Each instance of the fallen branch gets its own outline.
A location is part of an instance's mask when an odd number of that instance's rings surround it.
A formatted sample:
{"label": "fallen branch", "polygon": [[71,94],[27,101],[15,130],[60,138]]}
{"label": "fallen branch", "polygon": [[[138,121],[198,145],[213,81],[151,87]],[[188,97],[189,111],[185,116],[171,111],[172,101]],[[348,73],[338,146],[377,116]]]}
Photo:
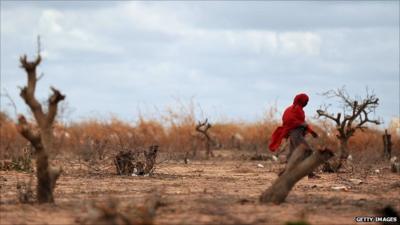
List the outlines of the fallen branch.
{"label": "fallen branch", "polygon": [[[328,160],[334,155],[332,151],[328,149],[324,149],[316,151],[310,156],[302,161],[298,164],[289,170],[285,170],[282,175],[278,177],[275,181],[260,197],[260,201],[264,203],[272,202],[276,204],[280,204],[284,201],[291,190],[297,182],[310,173],[316,168],[323,163]],[[305,152],[307,147],[304,145],[300,145],[295,151],[301,152]]]}

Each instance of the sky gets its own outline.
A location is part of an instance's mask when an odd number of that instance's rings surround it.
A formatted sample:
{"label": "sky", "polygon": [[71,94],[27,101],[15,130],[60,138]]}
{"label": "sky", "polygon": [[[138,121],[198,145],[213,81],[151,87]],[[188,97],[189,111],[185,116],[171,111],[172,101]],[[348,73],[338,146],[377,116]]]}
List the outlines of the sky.
{"label": "sky", "polygon": [[[130,121],[136,120],[140,111],[145,116],[165,113],[167,107],[178,107],[180,101],[187,105],[192,100],[210,120],[231,120],[256,121],[263,117],[269,107],[277,107],[279,117],[283,110],[291,104],[295,95],[303,91],[310,96],[310,102],[305,109],[307,117],[312,118],[321,105],[330,104],[332,112],[339,110],[337,101],[320,95],[320,93],[345,86],[351,96],[364,95],[366,87],[373,90],[380,99],[380,105],[376,111],[376,117],[380,117],[387,127],[392,117],[399,117],[400,112],[399,37],[399,1],[242,1],[165,1],[160,2],[120,1],[99,2],[93,1],[5,1],[1,0],[1,95],[8,93],[15,102],[20,113],[27,111],[16,87],[26,85],[26,76],[20,67],[18,58],[25,53],[32,59],[37,51],[37,36],[40,34],[43,60],[37,72],[45,74],[39,81],[37,95],[43,102],[50,93],[49,86],[55,86],[67,95],[66,99],[71,112],[69,116],[71,120],[94,117],[106,118],[111,115]],[[1,97],[1,109],[13,113],[7,98]]]}

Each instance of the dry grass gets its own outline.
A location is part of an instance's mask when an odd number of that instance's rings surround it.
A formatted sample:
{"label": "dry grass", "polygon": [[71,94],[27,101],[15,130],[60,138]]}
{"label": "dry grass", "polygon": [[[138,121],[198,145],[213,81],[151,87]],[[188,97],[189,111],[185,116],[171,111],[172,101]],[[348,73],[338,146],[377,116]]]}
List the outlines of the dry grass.
{"label": "dry grass", "polygon": [[[142,150],[153,144],[159,145],[162,152],[167,152],[179,158],[196,156],[201,158],[203,156],[204,142],[195,131],[195,126],[198,119],[195,115],[193,106],[189,105],[174,110],[170,109],[159,119],[146,119],[142,116],[136,123],[129,123],[114,117],[108,121],[104,121],[96,119],[90,119],[65,125],[56,124],[54,128],[55,141],[56,147],[52,155],[65,155],[80,159],[86,162],[95,163],[115,155],[121,150]],[[270,109],[265,117],[257,122],[247,122],[233,121],[212,123],[210,134],[216,144],[212,148],[231,149],[237,149],[254,152],[255,154],[264,153],[268,154],[267,145],[273,130],[279,125],[279,121],[275,120],[274,111]],[[372,162],[382,158],[383,147],[382,140],[382,131],[375,128],[371,128],[363,132],[359,131],[350,139],[349,146],[352,154],[358,159],[368,162]],[[16,131],[14,123],[5,113],[0,113],[0,125],[0,159],[13,159],[24,155],[23,150],[27,143]],[[319,139],[310,139],[312,145],[318,147],[327,146],[332,149],[338,149],[335,127],[326,121],[322,120],[317,124],[312,124],[313,128],[321,135]],[[400,149],[400,137],[395,134],[396,127],[391,126],[393,149],[392,155],[399,155]],[[236,136],[241,137],[239,141]]]}

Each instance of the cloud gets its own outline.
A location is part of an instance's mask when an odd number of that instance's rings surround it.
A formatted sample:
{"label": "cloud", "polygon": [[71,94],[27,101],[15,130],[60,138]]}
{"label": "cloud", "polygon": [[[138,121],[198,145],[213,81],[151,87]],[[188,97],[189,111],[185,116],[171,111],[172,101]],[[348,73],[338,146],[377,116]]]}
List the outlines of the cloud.
{"label": "cloud", "polygon": [[320,51],[321,39],[318,34],[310,33],[312,32],[300,33],[289,32],[287,33],[283,33],[280,37],[279,39],[281,43],[281,47],[283,51],[289,54],[294,54],[303,53],[307,55],[319,55]]}
{"label": "cloud", "polygon": [[200,27],[214,29],[237,29],[242,30],[251,29],[264,29],[289,31],[296,31],[347,28],[386,27],[392,27],[398,25],[398,2],[391,1],[383,2],[321,2],[317,1],[299,2],[285,2],[285,3],[270,1],[272,2],[220,2],[211,4],[206,2],[197,4],[188,4],[193,14],[191,17],[196,25]]}
{"label": "cloud", "polygon": [[[2,88],[6,87],[15,98],[19,98],[15,87],[25,82],[23,71],[18,68],[18,55],[27,52],[30,56],[35,53],[36,35],[41,34],[44,60],[40,68],[46,75],[40,82],[38,97],[47,98],[49,85],[57,86],[66,93],[69,103],[76,108],[75,117],[91,115],[95,111],[102,113],[113,112],[126,118],[132,118],[139,105],[152,105],[161,108],[175,100],[174,96],[190,99],[193,95],[207,113],[214,114],[225,114],[229,117],[252,120],[265,110],[265,106],[278,102],[278,107],[283,108],[292,102],[293,96],[299,92],[308,92],[312,98],[307,113],[311,115],[324,100],[317,93],[345,85],[355,94],[363,93],[365,86],[373,88],[383,101],[379,112],[385,119],[399,114],[399,36],[398,2],[184,2],[103,2],[98,5],[88,2],[65,2],[29,2],[25,4],[14,2],[1,2],[1,68]],[[23,102],[19,101],[19,106],[23,108]]]}

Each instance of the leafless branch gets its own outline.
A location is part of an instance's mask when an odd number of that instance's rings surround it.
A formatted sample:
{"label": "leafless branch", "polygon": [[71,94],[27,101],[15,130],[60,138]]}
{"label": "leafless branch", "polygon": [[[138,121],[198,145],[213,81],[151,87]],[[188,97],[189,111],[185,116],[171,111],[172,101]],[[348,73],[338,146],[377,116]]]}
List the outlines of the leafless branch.
{"label": "leafless branch", "polygon": [[61,92],[53,87],[51,87],[51,89],[53,93],[49,98],[48,101],[48,119],[47,121],[48,125],[51,125],[54,121],[57,111],[58,105],[59,102],[65,99],[65,95],[62,95]]}
{"label": "leafless branch", "polygon": [[347,92],[344,87],[335,90],[330,90],[322,94],[323,95],[329,98],[335,97],[339,98],[340,102],[343,103],[343,118],[341,113],[337,113],[336,116],[327,112],[327,108],[317,110],[318,117],[324,117],[335,122],[337,129],[339,133],[338,137],[342,144],[341,150],[345,150],[347,147],[347,141],[358,129],[363,130],[367,128],[365,124],[370,123],[380,125],[380,120],[370,119],[369,114],[373,112],[377,108],[379,104],[379,98],[372,92],[367,88],[366,91],[366,96],[362,98],[361,97],[351,98]]}
{"label": "leafless branch", "polygon": [[17,128],[17,129],[25,138],[31,142],[32,146],[34,146],[37,152],[39,149],[39,151],[43,149],[43,147],[41,143],[41,138],[40,134],[36,133],[33,132],[26,119],[23,115],[19,115],[18,119]]}
{"label": "leafless branch", "polygon": [[3,93],[2,96],[8,99],[10,103],[9,103],[13,109],[15,117],[18,117],[18,112],[17,107],[14,101],[10,95],[9,94],[8,92],[4,87],[3,91],[4,95]]}

